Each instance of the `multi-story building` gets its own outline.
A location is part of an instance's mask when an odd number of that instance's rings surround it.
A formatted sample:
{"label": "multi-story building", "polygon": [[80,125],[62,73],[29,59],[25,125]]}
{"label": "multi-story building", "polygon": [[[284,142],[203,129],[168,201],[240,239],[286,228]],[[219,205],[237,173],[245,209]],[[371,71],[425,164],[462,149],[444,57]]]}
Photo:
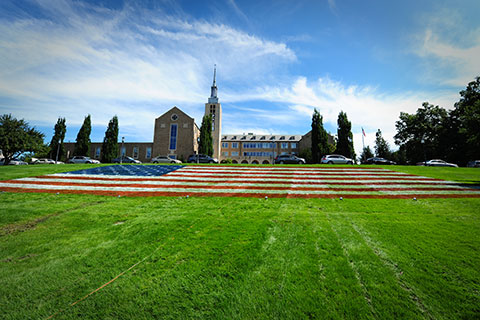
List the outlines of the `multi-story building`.
{"label": "multi-story building", "polygon": [[[286,134],[268,135],[259,135],[251,133],[245,134],[232,134],[222,135],[222,108],[218,98],[218,91],[216,83],[216,69],[215,67],[210,97],[205,105],[205,115],[212,115],[213,156],[219,160],[231,159],[233,163],[266,164],[271,164],[276,156],[282,154],[299,154],[302,150],[311,148],[311,136],[310,132],[304,135],[290,135]],[[150,162],[152,158],[161,155],[166,155],[179,160],[186,160],[190,155],[198,153],[198,146],[200,131],[194,119],[175,106],[154,120],[154,129],[153,142],[119,142],[119,155],[129,156],[144,162]],[[89,157],[97,159],[101,159],[101,142],[92,142]],[[64,143],[68,158],[73,157],[74,143]],[[333,137],[329,135],[329,142],[333,144]]]}

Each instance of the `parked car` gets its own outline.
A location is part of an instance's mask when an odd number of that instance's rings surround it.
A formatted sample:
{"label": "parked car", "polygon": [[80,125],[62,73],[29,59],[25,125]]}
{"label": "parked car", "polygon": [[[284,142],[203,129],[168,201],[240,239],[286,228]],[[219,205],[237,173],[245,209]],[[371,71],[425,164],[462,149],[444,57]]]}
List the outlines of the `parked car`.
{"label": "parked car", "polygon": [[452,167],[458,167],[458,165],[450,163],[448,163],[442,160],[438,159],[434,159],[426,162],[425,163],[426,166],[435,166]]}
{"label": "parked car", "polygon": [[395,165],[396,163],[396,162],[388,160],[384,158],[378,157],[371,157],[373,158],[368,158],[365,163],[368,164],[385,165]]}
{"label": "parked car", "polygon": [[[20,160],[18,159],[13,159],[7,164],[12,165],[28,165],[28,163]],[[5,163],[5,158],[2,158],[0,161],[0,165],[4,165]]]}
{"label": "parked car", "polygon": [[55,160],[46,158],[41,158],[39,159],[35,159],[33,162],[32,160],[32,164],[55,164]]}
{"label": "parked car", "polygon": [[179,160],[171,158],[167,156],[157,156],[150,161],[153,163],[175,163],[180,164],[183,163]]}
{"label": "parked car", "polygon": [[475,161],[470,161],[467,163],[467,167],[471,167],[480,168],[480,160],[473,160]]}
{"label": "parked car", "polygon": [[81,164],[87,163],[88,164],[98,164],[101,162],[95,159],[91,159],[90,157],[82,156],[75,156],[69,160],[68,159],[68,163]]}
{"label": "parked car", "polygon": [[218,159],[210,157],[211,156],[200,154],[196,154],[198,155],[192,155],[188,157],[187,162],[190,163],[218,163]]}
{"label": "parked car", "polygon": [[323,157],[322,156],[321,163],[324,164],[352,164],[354,163],[353,159],[348,158],[342,155],[338,155],[332,154],[334,155],[327,155]]}
{"label": "parked car", "polygon": [[286,154],[284,155],[280,155],[275,158],[274,163],[277,164],[305,164],[306,162],[304,158],[300,158],[294,155],[290,155]]}
{"label": "parked car", "polygon": [[123,156],[121,157],[116,158],[111,162],[116,163],[132,163],[141,164],[142,162],[131,157],[125,156]]}

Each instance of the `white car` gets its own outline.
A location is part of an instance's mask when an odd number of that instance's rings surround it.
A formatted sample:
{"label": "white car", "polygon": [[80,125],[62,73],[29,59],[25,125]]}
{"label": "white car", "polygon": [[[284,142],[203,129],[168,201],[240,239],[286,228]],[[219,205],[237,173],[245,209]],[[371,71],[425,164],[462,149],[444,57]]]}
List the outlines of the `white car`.
{"label": "white car", "polygon": [[448,163],[442,160],[438,159],[432,159],[434,160],[430,160],[425,163],[426,166],[435,166],[452,167],[458,167],[458,165],[456,164]]}
{"label": "white car", "polygon": [[42,158],[38,159],[37,159],[31,163],[36,164],[64,164],[64,163],[60,161],[56,161],[52,159]]}
{"label": "white car", "polygon": [[91,159],[90,157],[82,156],[75,156],[69,160],[68,163],[81,164],[87,163],[88,164],[100,164],[100,161],[99,161],[95,159]]}
{"label": "white car", "polygon": [[322,156],[321,163],[324,164],[352,164],[354,163],[353,159],[348,158],[342,155],[338,155],[335,154],[331,155],[327,155],[323,157]]}
{"label": "white car", "polygon": [[179,160],[171,158],[167,156],[157,156],[150,161],[153,163],[175,163],[180,164],[183,163]]}
{"label": "white car", "polygon": [[[11,159],[9,163],[7,164],[12,165],[28,165],[28,163],[17,159]],[[5,163],[5,158],[2,158],[0,161],[0,165],[4,165]]]}

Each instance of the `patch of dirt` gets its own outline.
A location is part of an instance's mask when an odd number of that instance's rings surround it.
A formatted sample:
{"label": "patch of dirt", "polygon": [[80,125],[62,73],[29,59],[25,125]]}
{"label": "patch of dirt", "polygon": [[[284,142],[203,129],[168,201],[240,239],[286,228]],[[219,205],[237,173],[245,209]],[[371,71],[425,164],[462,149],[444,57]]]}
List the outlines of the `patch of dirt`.
{"label": "patch of dirt", "polygon": [[21,257],[15,258],[7,258],[3,260],[0,261],[2,262],[8,263],[11,262],[15,262],[31,258],[38,256],[38,254],[28,254],[26,255]]}
{"label": "patch of dirt", "polygon": [[46,221],[52,217],[57,216],[63,213],[67,213],[71,211],[88,207],[103,203],[105,201],[95,201],[97,202],[85,203],[70,209],[63,211],[50,214],[22,224],[12,224],[4,226],[0,228],[0,237],[8,235],[11,235],[30,230],[35,228],[37,225]]}

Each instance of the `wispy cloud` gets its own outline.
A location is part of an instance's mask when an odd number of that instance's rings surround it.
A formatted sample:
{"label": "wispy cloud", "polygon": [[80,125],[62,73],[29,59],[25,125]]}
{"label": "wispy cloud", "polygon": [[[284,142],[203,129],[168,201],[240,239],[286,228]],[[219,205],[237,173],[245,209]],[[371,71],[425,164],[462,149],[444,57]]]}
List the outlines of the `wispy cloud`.
{"label": "wispy cloud", "polygon": [[429,74],[430,78],[448,85],[457,86],[464,86],[478,76],[480,71],[480,32],[480,28],[471,28],[465,25],[464,18],[454,9],[449,10],[443,9],[426,18],[424,29],[417,41],[417,45],[414,51],[417,55],[425,59],[427,74]]}
{"label": "wispy cloud", "polygon": [[252,117],[261,117],[265,123],[275,123],[279,114],[282,119],[289,119],[304,123],[303,128],[305,132],[309,130],[312,114],[315,107],[322,114],[325,125],[332,128],[332,133],[336,134],[338,112],[343,111],[347,113],[348,117],[352,123],[355,148],[359,154],[362,148],[361,131],[362,126],[368,134],[364,144],[373,146],[377,129],[381,129],[385,137],[394,148],[393,138],[395,131],[395,122],[399,119],[400,111],[414,113],[425,100],[433,104],[437,104],[445,108],[451,108],[458,97],[448,92],[437,92],[432,98],[432,93],[408,92],[400,94],[394,93],[382,93],[377,88],[366,86],[346,85],[328,78],[320,78],[312,82],[303,77],[298,77],[291,85],[282,87],[265,87],[250,95],[240,93],[236,96],[231,95],[230,99],[242,102],[242,99],[272,101],[279,104],[271,113],[259,112],[254,109],[248,111]]}

